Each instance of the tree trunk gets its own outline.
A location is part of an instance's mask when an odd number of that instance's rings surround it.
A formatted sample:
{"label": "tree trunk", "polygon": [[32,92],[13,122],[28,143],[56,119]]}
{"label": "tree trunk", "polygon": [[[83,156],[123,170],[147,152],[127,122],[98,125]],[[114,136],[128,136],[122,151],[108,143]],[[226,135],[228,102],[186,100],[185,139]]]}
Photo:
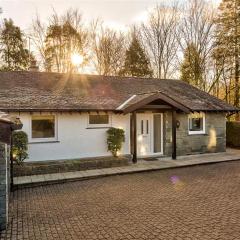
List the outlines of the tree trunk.
{"label": "tree trunk", "polygon": [[[235,84],[234,101],[234,105],[237,107],[239,107],[239,100],[240,96],[239,91],[239,54],[238,37],[238,20],[239,22],[237,15],[237,1],[235,0]],[[238,112],[235,117],[236,122],[237,121],[240,121],[240,115]]]}

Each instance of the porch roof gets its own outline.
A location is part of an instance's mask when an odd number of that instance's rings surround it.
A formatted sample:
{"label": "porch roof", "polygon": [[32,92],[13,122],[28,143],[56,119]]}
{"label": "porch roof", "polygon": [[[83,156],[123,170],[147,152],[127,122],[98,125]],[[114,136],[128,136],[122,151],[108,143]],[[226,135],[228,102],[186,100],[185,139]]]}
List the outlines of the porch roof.
{"label": "porch roof", "polygon": [[156,100],[161,100],[168,104],[169,105],[186,113],[188,113],[192,110],[183,104],[175,100],[163,93],[159,91],[155,91],[157,92],[139,94],[135,95],[134,95],[127,100],[121,105],[116,109],[121,110],[125,113],[125,114],[136,110],[139,109]]}

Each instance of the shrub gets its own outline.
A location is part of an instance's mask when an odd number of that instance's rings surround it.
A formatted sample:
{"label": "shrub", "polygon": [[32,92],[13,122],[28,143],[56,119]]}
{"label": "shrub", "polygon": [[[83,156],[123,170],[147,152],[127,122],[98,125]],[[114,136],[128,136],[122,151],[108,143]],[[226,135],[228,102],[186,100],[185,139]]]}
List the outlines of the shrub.
{"label": "shrub", "polygon": [[12,152],[14,159],[18,164],[22,164],[23,161],[28,158],[28,152],[27,154],[28,146],[28,138],[27,134],[23,131],[14,131],[12,135]]}
{"label": "shrub", "polygon": [[240,147],[240,122],[236,122],[230,121],[226,123],[226,140],[227,146],[236,147]]}
{"label": "shrub", "polygon": [[107,129],[107,139],[108,151],[110,151],[114,157],[117,157],[117,152],[122,149],[122,144],[125,140],[125,137],[124,130],[119,128],[112,128],[114,127]]}

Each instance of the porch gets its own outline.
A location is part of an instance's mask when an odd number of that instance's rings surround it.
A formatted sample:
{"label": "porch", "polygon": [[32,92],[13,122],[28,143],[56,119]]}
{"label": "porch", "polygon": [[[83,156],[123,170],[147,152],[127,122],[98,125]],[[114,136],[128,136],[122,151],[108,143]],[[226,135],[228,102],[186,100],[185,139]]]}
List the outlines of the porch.
{"label": "porch", "polygon": [[133,163],[137,163],[138,159],[151,156],[170,156],[174,161],[179,156],[208,153],[224,152],[226,149],[226,114],[231,114],[237,111],[236,110],[222,111],[221,109],[213,111],[196,108],[193,103],[191,108],[179,99],[173,98],[160,91],[153,92],[134,95],[125,101],[122,105],[117,108],[125,114],[131,114],[131,131],[130,138],[132,159]]}
{"label": "porch", "polygon": [[131,164],[128,166],[116,167],[101,169],[80,171],[60,173],[28,176],[16,177],[14,179],[14,183],[15,187],[22,187],[31,186],[46,185],[56,183],[61,183],[69,181],[75,181],[96,178],[111,176],[151,171],[168,169],[172,168],[187,167],[198,165],[219,163],[222,162],[240,161],[240,150],[236,149],[232,149],[228,148],[226,152],[218,153],[204,154],[184,156],[180,156],[176,161],[172,161],[171,157],[163,158],[151,158],[141,159],[135,164]]}
{"label": "porch", "polygon": [[134,95],[127,99],[123,104],[119,106],[117,110],[121,110],[125,114],[131,113],[130,128],[131,130],[130,135],[131,153],[133,157],[132,159],[133,163],[137,163],[138,159],[149,156],[162,156],[166,155],[165,149],[166,137],[166,128],[164,119],[163,114],[167,112],[172,114],[170,119],[171,125],[170,127],[171,131],[171,136],[168,136],[171,143],[171,156],[174,161],[177,157],[177,128],[178,122],[176,118],[177,113],[190,113],[191,111],[188,107],[166,95],[166,94],[159,91],[153,92]]}

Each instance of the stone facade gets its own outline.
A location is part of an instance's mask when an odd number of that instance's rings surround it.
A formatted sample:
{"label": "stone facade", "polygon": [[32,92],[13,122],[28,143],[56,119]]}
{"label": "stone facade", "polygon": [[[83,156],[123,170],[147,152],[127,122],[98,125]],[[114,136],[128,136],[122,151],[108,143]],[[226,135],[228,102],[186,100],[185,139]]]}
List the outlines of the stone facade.
{"label": "stone facade", "polygon": [[[183,113],[177,113],[177,119],[181,125],[177,129],[177,156],[195,154],[205,153],[220,152],[224,152],[226,149],[226,122],[225,113],[216,113],[210,112],[205,114],[206,132],[203,134],[190,135],[188,131],[188,115]],[[165,112],[164,115],[164,156],[171,156],[172,150],[172,121],[171,112]]]}

